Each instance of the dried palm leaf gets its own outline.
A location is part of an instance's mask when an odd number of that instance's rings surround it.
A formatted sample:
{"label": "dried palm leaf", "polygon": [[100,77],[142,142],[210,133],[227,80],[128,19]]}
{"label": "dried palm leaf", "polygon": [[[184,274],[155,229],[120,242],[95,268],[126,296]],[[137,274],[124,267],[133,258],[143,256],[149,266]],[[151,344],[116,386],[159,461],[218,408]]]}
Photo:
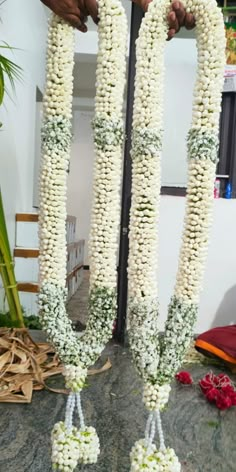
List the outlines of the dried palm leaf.
{"label": "dried palm leaf", "polygon": [[[54,351],[53,347],[48,343],[40,343],[36,344],[31,337],[27,329],[23,328],[21,329],[17,328],[13,329],[3,328],[0,331],[0,402],[23,403],[31,403],[33,391],[38,391],[45,388],[53,392],[60,393],[68,393],[67,390],[49,388],[45,382],[47,378],[63,373],[63,367]],[[112,365],[109,359],[100,369],[90,369],[89,375],[99,374],[110,369]]]}

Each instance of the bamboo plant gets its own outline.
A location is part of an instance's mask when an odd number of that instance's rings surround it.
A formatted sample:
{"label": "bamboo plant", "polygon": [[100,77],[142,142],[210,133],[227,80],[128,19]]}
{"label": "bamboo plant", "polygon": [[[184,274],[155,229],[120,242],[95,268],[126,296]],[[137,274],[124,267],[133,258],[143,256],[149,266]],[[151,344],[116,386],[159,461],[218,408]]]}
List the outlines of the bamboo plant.
{"label": "bamboo plant", "polygon": [[11,253],[7,231],[2,199],[1,190],[0,189],[0,272],[8,304],[11,323],[13,325],[16,327],[24,327],[23,315],[21,306],[19,298],[19,294],[17,288],[17,284],[14,271],[14,266],[12,258]]}

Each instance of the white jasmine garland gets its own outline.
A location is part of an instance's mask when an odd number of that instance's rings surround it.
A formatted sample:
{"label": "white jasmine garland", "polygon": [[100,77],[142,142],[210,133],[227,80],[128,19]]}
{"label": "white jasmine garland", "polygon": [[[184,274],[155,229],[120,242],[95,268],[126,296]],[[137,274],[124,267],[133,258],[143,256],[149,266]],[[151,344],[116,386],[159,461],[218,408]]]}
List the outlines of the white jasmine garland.
{"label": "white jasmine garland", "polygon": [[[192,126],[188,138],[189,176],[184,234],[175,289],[169,308],[164,339],[160,341],[158,334],[158,290],[156,281],[158,244],[157,231],[159,217],[160,161],[162,142],[164,63],[164,50],[168,27],[166,18],[171,3],[166,0],[153,0],[143,21],[137,45],[137,59],[133,121],[132,157],[133,161],[132,203],[130,223],[129,288],[129,329],[131,348],[139,371],[145,382],[144,401],[150,412],[144,439],[136,443],[131,454],[131,471],[179,472],[180,464],[173,450],[165,447],[159,411],[166,406],[170,391],[169,382],[180,363],[191,338],[196,317],[207,247],[212,205],[214,176],[217,157],[219,116],[223,78],[225,41],[222,17],[214,0],[186,0],[183,5],[195,15],[197,26],[198,72],[194,95]],[[79,341],[73,331],[65,309],[67,294],[65,287],[66,275],[66,243],[65,232],[66,210],[66,178],[70,153],[73,55],[73,29],[57,17],[53,17],[49,31],[47,65],[47,83],[44,102],[44,123],[42,131],[42,147],[43,153],[40,186],[40,275],[41,288],[39,302],[43,325],[65,365],[66,384],[73,391],[68,398],[65,421],[56,425],[53,434],[53,465],[55,469],[67,472],[74,470],[78,461],[85,463],[95,463],[99,450],[99,443],[95,430],[85,426],[81,405],[80,392],[84,384],[88,366],[94,362],[109,339],[116,311],[116,254],[119,220],[122,134],[122,105],[125,75],[125,55],[127,27],[124,12],[118,0],[99,0],[99,46],[97,74],[96,115],[93,123],[96,158],[94,177],[94,192],[90,238],[90,265],[91,271],[89,305],[90,315],[86,333]],[[73,414],[76,404],[80,421],[80,429],[73,427]],[[159,451],[153,443],[157,428],[160,441]]]}
{"label": "white jasmine garland", "polygon": [[142,471],[147,472],[181,472],[181,465],[173,449],[168,448],[159,452],[154,444],[148,449],[145,440],[139,440],[135,445],[132,450],[130,455],[131,461],[131,467],[130,472],[138,472]]}
{"label": "white jasmine garland", "polygon": [[71,390],[73,392],[79,392],[83,389],[87,375],[87,369],[83,369],[79,364],[79,366],[69,365],[64,366],[64,370],[63,374],[65,378],[65,383],[67,388]]}
{"label": "white jasmine garland", "polygon": [[[155,417],[166,405],[170,390],[169,383],[182,361],[192,336],[198,309],[199,298],[208,246],[209,233],[212,217],[213,192],[218,149],[219,118],[225,59],[225,41],[223,17],[214,0],[187,0],[183,2],[186,9],[194,15],[196,22],[198,57],[197,79],[194,92],[192,124],[188,137],[188,155],[189,163],[185,221],[174,295],[171,300],[163,340],[158,335],[158,312],[157,263],[160,181],[160,160],[162,144],[164,62],[164,50],[168,27],[167,16],[171,2],[164,0],[153,0],[150,4],[141,26],[137,43],[137,54],[133,124],[132,157],[133,161],[132,182],[132,200],[130,221],[129,284],[129,312],[128,327],[131,348],[137,368],[145,382],[144,391],[144,402],[150,413],[147,425],[148,434],[134,446],[131,456],[131,471],[180,470],[180,465],[177,459],[171,465],[165,458],[167,451],[162,440],[160,446],[163,455],[157,465],[155,458],[156,449],[153,443],[156,429]],[[161,423],[158,416],[158,434],[163,438]]]}
{"label": "white jasmine garland", "polygon": [[148,411],[162,411],[165,407],[168,402],[171,389],[170,385],[166,384],[160,385],[154,385],[150,383],[146,383],[144,387],[143,398],[144,403]]}
{"label": "white jasmine garland", "polygon": [[74,470],[78,463],[89,464],[96,463],[98,455],[100,451],[99,441],[95,429],[92,427],[88,427],[79,430],[74,426],[69,432],[64,422],[59,422],[54,427],[52,434],[52,458],[53,470],[57,470],[63,472],[70,472]]}
{"label": "white jasmine garland", "polygon": [[[43,326],[65,366],[64,373],[67,387],[73,392],[68,398],[65,421],[56,425],[52,437],[53,446],[52,459],[55,469],[66,472],[74,470],[78,461],[84,463],[95,463],[99,452],[99,443],[95,430],[85,426],[79,393],[84,385],[88,367],[95,362],[111,336],[113,324],[116,314],[116,257],[118,237],[123,133],[122,110],[126,62],[127,24],[124,9],[118,0],[99,0],[99,43],[96,74],[97,86],[95,102],[94,137],[96,156],[94,178],[94,191],[90,237],[90,262],[91,272],[89,302],[89,321],[83,338],[79,339],[73,331],[65,307],[67,297],[66,282],[66,207],[67,172],[70,154],[73,82],[74,33],[72,27],[54,15],[51,20],[48,35],[47,66],[47,78],[44,99],[44,118],[42,130],[42,154],[40,184],[39,236],[40,242],[40,283],[39,306]],[[73,416],[76,403],[80,421],[80,429],[73,428]]]}

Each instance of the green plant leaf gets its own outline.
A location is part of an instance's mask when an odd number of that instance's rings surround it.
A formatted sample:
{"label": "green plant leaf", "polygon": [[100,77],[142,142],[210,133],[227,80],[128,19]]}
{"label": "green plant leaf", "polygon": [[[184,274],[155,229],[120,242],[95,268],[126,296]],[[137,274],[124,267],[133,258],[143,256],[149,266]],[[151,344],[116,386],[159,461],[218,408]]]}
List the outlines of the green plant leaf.
{"label": "green plant leaf", "polygon": [[5,83],[3,71],[1,67],[0,68],[0,105],[2,104],[4,95],[4,85]]}
{"label": "green plant leaf", "polygon": [[[20,80],[22,77],[22,68],[16,64],[11,60],[4,55],[0,54],[0,106],[2,103],[4,98],[5,90],[6,92],[5,85],[5,78],[7,77],[10,82],[13,91],[15,91],[15,82],[16,80]],[[2,49],[12,51],[16,49],[14,48],[13,48],[6,43],[4,41],[3,44],[0,44],[0,50]]]}

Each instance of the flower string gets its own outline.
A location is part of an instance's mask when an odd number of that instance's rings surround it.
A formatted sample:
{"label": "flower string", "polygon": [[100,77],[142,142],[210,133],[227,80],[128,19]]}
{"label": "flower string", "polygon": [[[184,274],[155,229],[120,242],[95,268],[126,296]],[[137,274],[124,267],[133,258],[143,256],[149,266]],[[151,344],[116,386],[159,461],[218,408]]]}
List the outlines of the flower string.
{"label": "flower string", "polygon": [[[222,16],[214,0],[185,0],[184,6],[195,15],[197,27],[198,69],[194,97],[192,125],[188,137],[189,172],[184,230],[175,290],[169,307],[164,339],[160,341],[157,317],[159,312],[157,278],[158,258],[158,242],[157,231],[159,219],[160,179],[160,164],[163,130],[164,49],[167,36],[167,15],[170,5],[169,0],[153,0],[143,20],[137,43],[137,57],[132,142],[133,171],[132,176],[132,203],[130,221],[129,288],[129,317],[128,324],[131,348],[138,370],[144,381],[144,402],[150,412],[145,438],[137,442],[131,452],[131,471],[180,472],[180,464],[173,449],[165,448],[160,413],[167,404],[170,392],[169,383],[179,366],[191,339],[197,314],[200,290],[206,257],[213,198],[213,185],[217,158],[219,117],[223,79],[225,39]],[[39,304],[42,324],[65,366],[66,386],[71,389],[67,405],[65,422],[56,423],[52,433],[52,451],[53,469],[65,472],[73,471],[78,463],[95,463],[99,452],[99,442],[95,429],[85,425],[81,404],[80,393],[84,386],[88,367],[95,362],[110,337],[116,312],[116,256],[119,222],[123,127],[122,122],[122,109],[125,78],[125,58],[127,27],[124,11],[119,0],[99,0],[99,43],[95,116],[93,123],[96,158],[94,172],[94,189],[89,247],[91,272],[89,299],[89,321],[83,338],[78,340],[71,327],[65,308],[67,296],[66,283],[66,180],[70,153],[72,104],[74,34],[72,28],[56,16],[52,17],[48,35],[47,80],[44,101],[44,119],[42,131],[42,159],[40,183],[40,204],[39,225],[40,247],[40,285]],[[73,415],[76,404],[80,420],[80,429],[73,426]],[[156,428],[159,434],[160,444],[159,451],[154,444]]]}
{"label": "flower string", "polygon": [[[196,27],[198,58],[197,78],[194,93],[192,123],[187,139],[188,155],[188,181],[184,227],[174,294],[169,305],[164,337],[159,337],[158,315],[159,311],[157,279],[158,259],[158,235],[160,188],[160,164],[162,144],[164,69],[164,51],[167,34],[167,15],[171,3],[166,0],[153,0],[150,4],[141,25],[136,50],[137,57],[133,116],[132,149],[131,153],[133,162],[132,177],[132,199],[130,220],[129,265],[128,269],[129,283],[129,302],[128,327],[131,350],[138,370],[145,383],[144,390],[144,402],[148,410],[152,412],[147,427],[153,424],[154,413],[158,413],[158,430],[161,436],[160,447],[164,449],[160,413],[167,404],[170,390],[169,384],[181,364],[192,337],[198,310],[199,299],[207,251],[212,214],[214,180],[218,153],[219,114],[221,107],[221,97],[225,59],[225,39],[223,18],[215,0],[187,0],[183,2],[187,12],[191,12],[196,20]],[[150,444],[146,447],[145,439],[136,443],[131,453],[131,470],[169,471],[180,470],[179,462],[174,460],[173,467],[166,460],[168,453],[165,448],[157,466],[155,459],[155,444],[152,445],[152,453],[150,458]],[[152,439],[152,432],[148,437]]]}
{"label": "flower string", "polygon": [[[43,327],[65,366],[64,374],[67,388],[71,390],[67,404],[65,421],[56,424],[52,433],[52,459],[54,469],[64,472],[73,471],[78,463],[96,463],[99,452],[99,442],[95,429],[85,425],[81,404],[80,393],[84,386],[88,367],[96,361],[112,334],[113,323],[116,316],[116,260],[119,223],[123,131],[122,109],[125,80],[127,35],[127,22],[125,12],[119,0],[99,0],[98,6],[100,19],[98,29],[99,42],[96,77],[95,118],[93,122],[95,151],[96,157],[95,161],[92,211],[89,247],[91,272],[89,298],[89,318],[86,331],[81,340],[77,338],[66,312],[67,291],[65,287],[66,283],[66,202],[67,174],[70,155],[73,82],[74,31],[69,25],[55,15],[51,17],[48,34],[47,63],[47,78],[44,99],[44,117],[42,129],[42,154],[40,180],[40,202],[39,225],[40,255],[39,259],[40,281],[39,307]],[[73,416],[76,404],[80,421],[80,430],[73,426]]]}

